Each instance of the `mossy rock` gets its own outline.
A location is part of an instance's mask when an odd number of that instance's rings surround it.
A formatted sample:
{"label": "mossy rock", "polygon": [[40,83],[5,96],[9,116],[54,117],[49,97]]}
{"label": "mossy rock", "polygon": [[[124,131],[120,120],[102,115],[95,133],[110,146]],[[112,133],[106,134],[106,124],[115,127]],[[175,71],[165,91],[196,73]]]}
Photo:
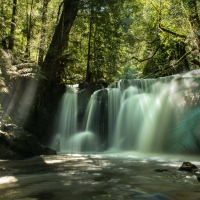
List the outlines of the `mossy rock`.
{"label": "mossy rock", "polygon": [[28,133],[23,133],[18,137],[8,133],[1,132],[0,137],[0,159],[19,159],[28,158],[41,155],[56,155],[56,151],[49,148],[40,144],[36,136],[33,135]]}
{"label": "mossy rock", "polygon": [[9,147],[2,144],[0,144],[0,159],[9,159],[13,160],[18,159],[23,159],[23,157],[12,151]]}

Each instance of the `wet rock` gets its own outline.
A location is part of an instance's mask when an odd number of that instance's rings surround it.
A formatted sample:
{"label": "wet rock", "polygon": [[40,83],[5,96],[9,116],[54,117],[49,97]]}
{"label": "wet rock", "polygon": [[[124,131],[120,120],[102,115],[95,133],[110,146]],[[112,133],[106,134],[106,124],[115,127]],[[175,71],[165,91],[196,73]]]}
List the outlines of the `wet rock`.
{"label": "wet rock", "polygon": [[4,113],[2,107],[0,107],[0,155],[0,159],[14,159],[12,160],[28,158],[35,156],[44,155],[56,155],[56,151],[49,148],[40,144],[37,137],[27,132],[22,128],[13,123],[11,123],[11,121]]}
{"label": "wet rock", "polygon": [[55,155],[56,153],[57,152],[53,150],[40,144],[35,136],[27,133],[23,133],[20,137],[16,137],[11,134],[1,132],[0,137],[1,142],[0,145],[0,159],[18,159],[29,158],[34,156],[45,155]]}
{"label": "wet rock", "polygon": [[197,179],[200,183],[200,176],[197,176]]}
{"label": "wet rock", "polygon": [[47,147],[40,144],[36,136],[33,135],[25,132],[22,132],[18,138],[15,134],[3,132],[1,130],[0,135],[0,159],[18,159],[29,158],[34,156],[45,155],[56,155],[56,151],[53,150]]}
{"label": "wet rock", "polygon": [[56,154],[54,150],[49,149],[49,148],[44,146],[39,143],[37,137],[33,135],[27,133],[23,133],[19,138],[16,138],[14,139],[12,144],[11,147],[15,152],[17,152],[24,157],[29,157],[41,155],[46,155],[51,154],[49,155],[54,155]]}
{"label": "wet rock", "polygon": [[23,157],[12,151],[9,147],[9,146],[4,145],[0,144],[0,159],[23,159]]}
{"label": "wet rock", "polygon": [[164,169],[156,169],[153,171],[158,172],[170,172],[170,170]]}
{"label": "wet rock", "polygon": [[195,172],[198,171],[198,168],[193,164],[189,162],[183,162],[182,166],[177,170],[181,170],[180,171]]}

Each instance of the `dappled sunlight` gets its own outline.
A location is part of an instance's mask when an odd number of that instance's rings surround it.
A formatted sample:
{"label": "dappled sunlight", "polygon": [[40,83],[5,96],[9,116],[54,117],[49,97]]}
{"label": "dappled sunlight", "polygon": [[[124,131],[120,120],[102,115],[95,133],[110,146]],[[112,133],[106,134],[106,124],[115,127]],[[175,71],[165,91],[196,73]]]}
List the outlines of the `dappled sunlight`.
{"label": "dappled sunlight", "polygon": [[43,195],[47,195],[49,199],[62,199],[66,197],[76,200],[80,197],[87,200],[91,199],[91,196],[97,196],[100,194],[104,194],[109,196],[113,199],[119,199],[123,196],[131,195],[132,199],[141,197],[144,195],[159,193],[174,200],[185,192],[183,189],[187,183],[187,190],[190,195],[195,196],[199,186],[196,175],[185,172],[178,171],[178,169],[181,165],[183,160],[194,160],[194,164],[200,167],[200,159],[195,159],[195,157],[182,157],[178,155],[146,154],[139,152],[132,152],[128,152],[93,154],[60,154],[56,156],[48,156],[36,157],[28,160],[0,162],[0,168],[8,169],[3,171],[3,173],[9,173],[12,175],[6,175],[0,178],[0,183],[3,188],[2,190],[0,186],[0,197],[3,197],[8,200],[12,199],[12,195],[9,191],[15,191],[15,199],[31,198],[42,199]]}
{"label": "dappled sunlight", "polygon": [[84,160],[87,158],[83,155],[77,154],[66,154],[70,157],[67,158],[70,160]]}
{"label": "dappled sunlight", "polygon": [[44,160],[45,163],[50,164],[61,163],[66,161],[63,160]]}
{"label": "dappled sunlight", "polygon": [[178,169],[180,167],[180,163],[165,163],[161,164],[157,164],[160,166],[163,166],[174,167]]}
{"label": "dappled sunlight", "polygon": [[92,158],[100,159],[104,157],[101,155],[97,155],[93,154],[95,155],[90,155],[91,159]]}
{"label": "dappled sunlight", "polygon": [[[70,161],[75,161],[84,160],[85,162],[86,158],[86,157],[80,154],[59,154],[62,156],[56,156],[52,158],[48,156],[49,157],[43,157],[45,163],[48,164],[59,164],[63,163],[63,164]],[[61,158],[63,159],[58,159],[58,157]]]}
{"label": "dappled sunlight", "polygon": [[78,154],[74,153],[75,154],[71,154],[71,156],[76,157],[81,157],[81,159],[83,159],[82,155],[83,156],[82,154]]}
{"label": "dappled sunlight", "polygon": [[18,181],[18,179],[13,176],[3,176],[5,177],[0,177],[0,185],[3,184],[5,184],[14,183]]}
{"label": "dappled sunlight", "polygon": [[7,160],[1,160],[0,158],[0,163],[7,162]]}

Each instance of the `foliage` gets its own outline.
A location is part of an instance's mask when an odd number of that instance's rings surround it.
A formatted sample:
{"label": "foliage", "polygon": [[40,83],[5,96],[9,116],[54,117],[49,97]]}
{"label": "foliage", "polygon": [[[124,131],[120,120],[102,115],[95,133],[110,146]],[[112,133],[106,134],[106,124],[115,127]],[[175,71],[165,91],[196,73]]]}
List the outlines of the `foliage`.
{"label": "foliage", "polygon": [[[189,0],[185,1],[181,0],[174,1],[170,0],[163,1],[159,0],[137,0],[133,1],[123,0],[113,0],[107,1],[95,0],[91,1],[87,0],[81,0],[79,4],[79,11],[70,33],[69,37],[69,41],[59,58],[57,64],[62,72],[62,81],[69,83],[84,82],[90,74],[90,81],[96,82],[101,79],[111,82],[121,78],[155,77],[168,75],[176,73],[180,73],[200,67],[199,55],[200,41],[199,31],[200,26],[198,12],[199,3],[194,0]],[[10,37],[14,37],[14,47],[12,50],[14,56],[18,61],[16,65],[24,62],[24,59],[32,60],[35,64],[32,68],[26,67],[22,70],[17,68],[19,76],[32,76],[35,71],[39,72],[39,68],[37,64],[41,65],[47,51],[52,40],[52,36],[58,23],[63,7],[62,1],[58,0],[43,0],[9,1],[1,0],[0,5],[0,38],[2,42],[1,48],[9,48]],[[13,8],[15,2],[17,11],[13,16]],[[12,33],[11,28],[15,27]],[[191,16],[196,16],[196,18],[191,18]]]}
{"label": "foliage", "polygon": [[[14,38],[15,36],[15,44],[13,52],[15,55],[21,58],[25,56],[25,51],[27,39],[27,33],[29,30],[31,31],[30,46],[31,51],[30,58],[36,61],[38,58],[38,52],[41,28],[42,22],[42,18],[41,20],[42,15],[43,1],[29,0],[24,1],[17,1],[17,6],[16,25],[15,23],[16,28]],[[2,0],[1,3],[0,17],[1,29],[1,34],[0,36],[2,40],[5,39],[7,43],[10,36],[10,30],[12,11],[12,7],[13,5],[10,0],[9,2]],[[48,20],[46,26],[47,31],[46,36],[46,42],[43,47],[47,50],[49,44],[56,24],[57,16],[57,12],[60,1],[59,0],[55,1],[50,1],[48,8]]]}

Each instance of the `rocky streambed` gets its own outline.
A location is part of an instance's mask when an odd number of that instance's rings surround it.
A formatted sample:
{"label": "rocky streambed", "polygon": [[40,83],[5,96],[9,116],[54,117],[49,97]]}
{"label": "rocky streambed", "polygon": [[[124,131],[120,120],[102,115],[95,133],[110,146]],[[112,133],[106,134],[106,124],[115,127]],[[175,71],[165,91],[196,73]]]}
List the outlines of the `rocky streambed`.
{"label": "rocky streambed", "polygon": [[[115,154],[117,153],[102,154],[62,154],[51,156],[37,156],[30,159],[14,161],[7,160],[0,160],[0,199],[4,199],[9,200],[13,199],[34,200],[85,200],[104,200],[108,199],[117,200],[130,200],[134,199],[143,200],[166,200],[170,199],[185,200],[196,200],[200,199],[200,183],[198,179],[200,163],[200,159],[196,157],[187,158],[180,156],[148,155],[143,155],[135,152]],[[184,161],[190,160],[197,168],[190,170],[178,170]]]}

